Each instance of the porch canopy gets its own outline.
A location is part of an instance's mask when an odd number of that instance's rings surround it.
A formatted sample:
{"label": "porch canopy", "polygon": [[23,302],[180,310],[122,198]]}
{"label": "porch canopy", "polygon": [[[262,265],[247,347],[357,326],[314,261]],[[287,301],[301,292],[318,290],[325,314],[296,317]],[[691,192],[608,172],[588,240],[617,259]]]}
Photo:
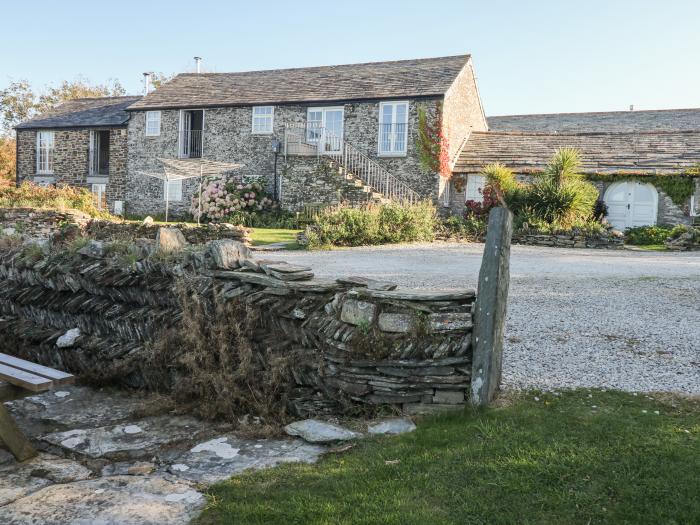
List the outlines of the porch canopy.
{"label": "porch canopy", "polygon": [[[199,212],[197,220],[199,224],[201,213],[201,198],[203,179],[206,177],[219,177],[227,173],[243,166],[243,164],[228,163],[199,158],[187,159],[157,158],[163,168],[162,172],[158,171],[154,171],[144,172],[145,175],[168,182],[195,178],[199,177]],[[166,204],[165,221],[168,222],[169,200],[169,184],[165,184],[165,196]]]}

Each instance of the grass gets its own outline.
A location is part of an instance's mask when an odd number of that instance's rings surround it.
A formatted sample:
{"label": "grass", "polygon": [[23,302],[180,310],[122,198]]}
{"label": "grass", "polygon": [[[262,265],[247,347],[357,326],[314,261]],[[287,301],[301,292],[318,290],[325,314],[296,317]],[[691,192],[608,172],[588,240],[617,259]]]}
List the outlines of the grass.
{"label": "grass", "polygon": [[210,488],[210,504],[198,521],[202,524],[531,524],[687,524],[700,522],[700,399],[658,398],[614,392],[579,390],[557,394],[534,393],[515,399],[501,407],[477,411],[470,409],[421,421],[416,432],[401,437],[363,440],[349,453],[329,456],[316,465],[287,465],[274,469],[246,474]]}
{"label": "grass", "polygon": [[296,241],[296,237],[300,230],[280,229],[256,228],[251,228],[251,240],[253,245],[256,246],[265,245],[275,243],[287,243],[287,249],[293,249],[298,248]]}
{"label": "grass", "polygon": [[633,249],[647,251],[668,251],[668,248],[663,244],[646,244],[642,245],[627,245],[633,247]]}

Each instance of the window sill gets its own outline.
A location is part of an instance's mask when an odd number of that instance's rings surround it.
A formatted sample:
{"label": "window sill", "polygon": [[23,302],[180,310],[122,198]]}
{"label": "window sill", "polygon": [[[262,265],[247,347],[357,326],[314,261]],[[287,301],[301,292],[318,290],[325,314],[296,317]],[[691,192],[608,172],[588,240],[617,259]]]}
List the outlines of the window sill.
{"label": "window sill", "polygon": [[153,138],[158,137],[161,135],[159,134],[145,134],[144,136],[147,138]]}
{"label": "window sill", "polygon": [[274,132],[273,131],[265,132],[257,132],[253,131],[252,130],[251,135],[262,136],[269,136],[274,134]]}
{"label": "window sill", "polygon": [[383,158],[397,158],[406,157],[408,153],[404,152],[402,153],[380,153],[379,152],[378,157]]}

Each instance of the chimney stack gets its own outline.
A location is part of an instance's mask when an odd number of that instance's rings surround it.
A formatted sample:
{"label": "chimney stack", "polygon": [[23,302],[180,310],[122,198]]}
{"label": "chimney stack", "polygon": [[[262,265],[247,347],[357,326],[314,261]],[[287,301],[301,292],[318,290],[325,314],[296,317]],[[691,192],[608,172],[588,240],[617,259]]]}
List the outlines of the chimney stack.
{"label": "chimney stack", "polygon": [[201,64],[202,58],[197,56],[194,57],[194,58],[196,65],[196,73],[201,73]]}
{"label": "chimney stack", "polygon": [[150,90],[150,83],[151,73],[149,72],[145,72],[143,73],[144,81],[144,95],[148,95],[148,94]]}

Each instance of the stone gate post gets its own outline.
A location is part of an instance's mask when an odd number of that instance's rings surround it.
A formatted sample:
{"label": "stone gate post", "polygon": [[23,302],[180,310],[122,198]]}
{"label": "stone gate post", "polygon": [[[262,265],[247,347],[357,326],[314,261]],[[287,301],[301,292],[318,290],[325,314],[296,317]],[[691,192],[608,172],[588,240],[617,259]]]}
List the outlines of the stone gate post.
{"label": "stone gate post", "polygon": [[490,210],[487,233],[478,282],[478,290],[474,313],[474,325],[472,339],[473,354],[471,384],[471,404],[479,406],[487,405],[491,402],[500,383],[502,366],[503,335],[509,286],[509,265],[513,215],[507,208],[497,207]]}

